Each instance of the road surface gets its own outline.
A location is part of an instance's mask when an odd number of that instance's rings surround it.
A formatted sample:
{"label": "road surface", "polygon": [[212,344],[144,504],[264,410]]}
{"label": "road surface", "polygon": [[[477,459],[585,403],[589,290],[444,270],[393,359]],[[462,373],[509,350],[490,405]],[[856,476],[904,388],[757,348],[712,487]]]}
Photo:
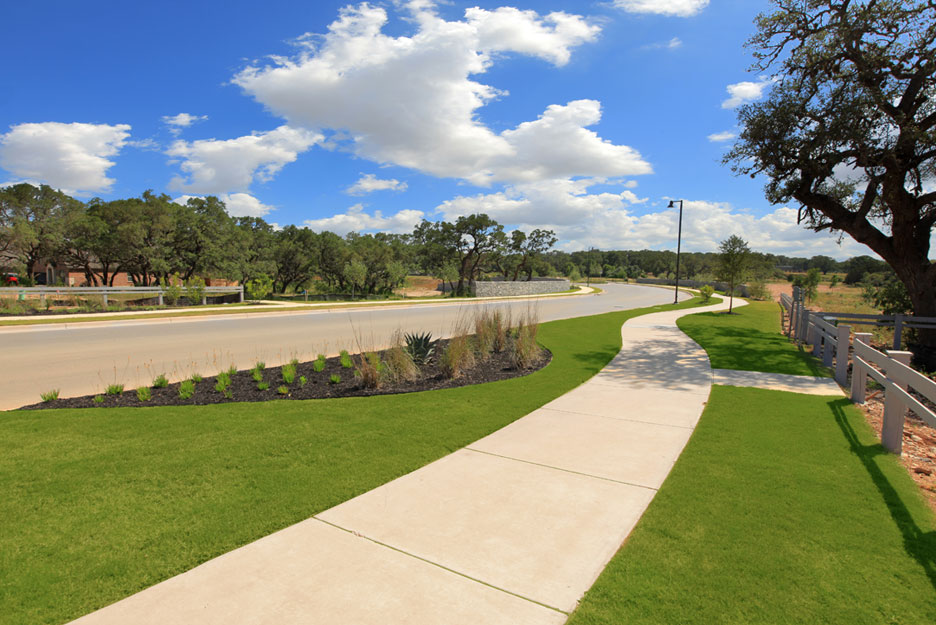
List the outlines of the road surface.
{"label": "road surface", "polygon": [[673,302],[673,291],[645,286],[607,284],[604,294],[496,302],[420,304],[368,309],[317,310],[263,314],[247,317],[235,315],[75,324],[65,328],[56,325],[13,327],[0,329],[0,409],[6,410],[40,401],[39,394],[58,387],[62,398],[101,392],[111,383],[124,384],[129,389],[149,384],[161,372],[174,382],[197,372],[208,377],[233,364],[244,370],[260,360],[273,367],[295,358],[308,361],[320,352],[332,357],[344,348],[351,352],[385,347],[394,331],[431,332],[437,338],[449,336],[453,325],[477,307],[509,309],[516,315],[531,309],[542,322]]}

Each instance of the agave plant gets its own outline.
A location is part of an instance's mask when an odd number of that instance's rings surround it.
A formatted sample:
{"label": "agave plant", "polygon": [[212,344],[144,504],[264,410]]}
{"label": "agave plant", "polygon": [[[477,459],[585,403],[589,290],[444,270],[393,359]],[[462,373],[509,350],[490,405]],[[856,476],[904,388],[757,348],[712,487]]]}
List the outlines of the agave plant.
{"label": "agave plant", "polygon": [[404,340],[406,344],[406,349],[415,363],[423,365],[427,364],[431,361],[435,348],[435,343],[432,339],[431,333],[427,332],[422,334],[418,334],[408,333],[404,335]]}

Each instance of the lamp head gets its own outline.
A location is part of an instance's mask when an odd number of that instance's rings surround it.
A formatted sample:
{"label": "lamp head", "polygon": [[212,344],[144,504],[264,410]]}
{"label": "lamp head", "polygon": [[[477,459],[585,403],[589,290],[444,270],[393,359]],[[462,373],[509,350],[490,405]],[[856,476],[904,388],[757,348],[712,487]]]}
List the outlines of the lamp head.
{"label": "lamp head", "polygon": [[671,200],[669,202],[668,208],[674,208],[675,206],[675,201]]}

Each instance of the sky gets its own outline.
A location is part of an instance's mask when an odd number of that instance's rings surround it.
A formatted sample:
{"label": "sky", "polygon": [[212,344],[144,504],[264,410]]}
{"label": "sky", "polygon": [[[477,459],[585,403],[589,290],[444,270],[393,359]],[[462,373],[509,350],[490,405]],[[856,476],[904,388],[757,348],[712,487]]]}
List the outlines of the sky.
{"label": "sky", "polygon": [[45,0],[40,11],[29,2],[7,5],[0,29],[3,95],[0,99],[0,185],[25,181],[48,184],[82,199],[134,197],[148,188],[182,202],[194,196],[219,195],[233,216],[257,215],[280,226],[292,224],[336,232],[408,232],[423,219],[437,220],[484,212],[509,228],[555,230],[559,249],[676,249],[678,212],[668,201],[683,199],[682,250],[709,252],[730,235],[739,234],[757,251],[798,256],[828,255],[840,259],[872,252],[849,239],[811,232],[796,224],[797,206],[771,206],[764,198],[763,181],[736,176],[720,161],[738,132],[735,108],[769,93],[770,78],[748,71],[753,58],[743,44],[753,33],[756,14],[771,9],[767,0],[473,1],[389,0],[364,3],[224,0],[140,2]]}

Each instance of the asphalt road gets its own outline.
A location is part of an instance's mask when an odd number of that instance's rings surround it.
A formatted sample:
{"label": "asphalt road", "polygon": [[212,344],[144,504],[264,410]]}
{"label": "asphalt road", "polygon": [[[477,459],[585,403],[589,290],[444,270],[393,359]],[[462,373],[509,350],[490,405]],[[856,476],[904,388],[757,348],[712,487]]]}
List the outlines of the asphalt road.
{"label": "asphalt road", "polygon": [[673,302],[672,291],[653,287],[609,284],[601,295],[548,298],[504,302],[407,305],[392,308],[324,310],[260,314],[248,317],[233,315],[169,320],[123,321],[72,325],[66,328],[54,325],[4,328],[0,334],[0,409],[6,410],[40,401],[39,394],[57,387],[63,397],[102,392],[108,384],[121,383],[129,389],[148,384],[161,372],[175,382],[197,372],[208,377],[233,364],[245,370],[261,359],[269,366],[281,365],[294,357],[307,361],[319,353],[335,356],[341,349],[355,351],[385,347],[394,331],[431,332],[435,338],[448,336],[454,324],[468,316],[475,307],[508,308],[516,315],[532,309],[542,322]]}

